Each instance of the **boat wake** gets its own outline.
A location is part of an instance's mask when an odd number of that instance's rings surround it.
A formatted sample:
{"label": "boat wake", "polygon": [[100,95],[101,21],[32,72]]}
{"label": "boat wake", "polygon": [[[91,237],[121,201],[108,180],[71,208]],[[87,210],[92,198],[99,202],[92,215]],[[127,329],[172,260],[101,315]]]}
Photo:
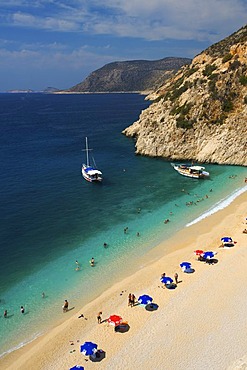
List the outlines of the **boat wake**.
{"label": "boat wake", "polygon": [[204,219],[221,210],[225,208],[233,202],[236,198],[242,194],[247,191],[247,185],[245,185],[245,186],[236,190],[231,194],[225,198],[219,201],[212,207],[204,213],[198,217],[194,220],[187,224],[186,223],[186,227],[188,227],[199,222]]}

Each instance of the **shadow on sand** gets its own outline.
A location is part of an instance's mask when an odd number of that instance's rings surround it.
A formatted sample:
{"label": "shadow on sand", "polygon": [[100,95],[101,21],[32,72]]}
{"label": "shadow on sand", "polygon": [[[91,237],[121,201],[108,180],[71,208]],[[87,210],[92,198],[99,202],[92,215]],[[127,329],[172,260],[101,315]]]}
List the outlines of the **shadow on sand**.
{"label": "shadow on sand", "polygon": [[177,284],[173,283],[169,284],[166,284],[165,287],[166,288],[170,290],[173,290],[177,288]]}
{"label": "shadow on sand", "polygon": [[96,355],[93,355],[89,356],[89,359],[93,362],[99,362],[103,360],[106,356],[105,350],[104,352],[101,348],[100,350],[99,350],[94,354]]}
{"label": "shadow on sand", "polygon": [[125,333],[129,331],[130,327],[128,323],[122,323],[122,324],[115,326],[115,332],[120,333]]}
{"label": "shadow on sand", "polygon": [[159,307],[156,303],[149,303],[151,304],[147,304],[145,307],[146,310],[152,312],[152,311],[156,311]]}
{"label": "shadow on sand", "polygon": [[204,262],[208,264],[211,265],[218,263],[218,259],[217,259],[211,258],[213,259],[209,259]]}

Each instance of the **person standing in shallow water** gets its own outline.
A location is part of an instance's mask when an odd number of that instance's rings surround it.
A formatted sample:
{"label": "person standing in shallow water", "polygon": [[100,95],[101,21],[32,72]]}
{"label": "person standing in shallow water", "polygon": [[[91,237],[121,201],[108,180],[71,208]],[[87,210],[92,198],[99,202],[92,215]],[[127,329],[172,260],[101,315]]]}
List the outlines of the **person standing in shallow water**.
{"label": "person standing in shallow water", "polygon": [[63,312],[67,312],[68,310],[68,308],[69,304],[67,300],[65,300],[64,303],[63,307],[61,308],[63,308]]}
{"label": "person standing in shallow water", "polygon": [[23,315],[25,312],[25,310],[23,306],[21,306],[20,311]]}
{"label": "person standing in shallow water", "polygon": [[4,318],[7,318],[7,310],[5,310],[4,313]]}

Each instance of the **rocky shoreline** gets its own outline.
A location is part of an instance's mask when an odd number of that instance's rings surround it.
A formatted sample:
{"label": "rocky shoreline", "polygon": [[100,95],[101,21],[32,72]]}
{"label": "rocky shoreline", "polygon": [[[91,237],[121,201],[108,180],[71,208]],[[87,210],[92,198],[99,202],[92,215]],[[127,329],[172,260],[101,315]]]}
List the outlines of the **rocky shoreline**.
{"label": "rocky shoreline", "polygon": [[191,65],[183,67],[160,88],[148,97],[154,102],[141,113],[139,119],[129,127],[124,130],[123,135],[136,138],[136,154],[161,157],[174,160],[191,160],[212,163],[247,166],[247,137],[246,132],[247,110],[247,42],[246,37],[247,27],[245,27],[227,39],[208,49],[193,59]]}

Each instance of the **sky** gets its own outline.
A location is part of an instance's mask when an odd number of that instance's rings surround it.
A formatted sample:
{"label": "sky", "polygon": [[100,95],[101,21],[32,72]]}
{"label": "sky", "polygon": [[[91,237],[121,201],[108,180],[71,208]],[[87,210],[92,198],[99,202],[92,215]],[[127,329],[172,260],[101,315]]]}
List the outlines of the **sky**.
{"label": "sky", "polygon": [[168,57],[187,57],[192,58],[214,43],[219,41],[233,33],[246,24],[247,16],[247,0],[67,0],[0,0],[0,92],[18,89],[30,89],[38,91],[51,87],[62,89],[67,89],[81,82],[92,72],[111,62],[129,60],[156,60]]}

